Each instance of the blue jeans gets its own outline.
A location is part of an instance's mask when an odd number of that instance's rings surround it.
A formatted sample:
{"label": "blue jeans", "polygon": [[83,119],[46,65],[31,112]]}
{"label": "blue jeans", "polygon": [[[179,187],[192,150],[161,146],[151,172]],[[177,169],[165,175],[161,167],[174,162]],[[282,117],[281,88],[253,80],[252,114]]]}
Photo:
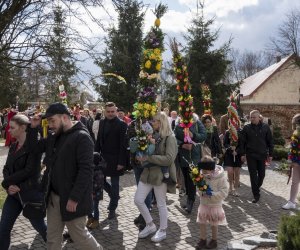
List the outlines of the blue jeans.
{"label": "blue jeans", "polygon": [[[143,168],[139,167],[133,167],[134,172],[137,185],[138,185],[140,178],[141,175],[143,171]],[[147,196],[145,200],[145,203],[148,209],[152,208],[151,207],[151,206],[153,195],[152,196],[153,189]]]}
{"label": "blue jeans", "polygon": [[[19,200],[16,198],[10,195],[8,195],[4,203],[1,217],[0,226],[0,250],[6,250],[9,248],[10,244],[10,237],[12,229],[16,220],[22,211],[22,206]],[[44,220],[45,219],[30,219],[30,222],[33,227],[42,237],[46,243],[47,227]]]}
{"label": "blue jeans", "polygon": [[108,210],[112,210],[112,211],[116,210],[116,209],[118,205],[118,200],[120,199],[119,194],[119,176],[111,176],[111,184],[108,183],[105,175],[104,180],[104,189],[108,194],[110,198],[110,202],[108,208]]}
{"label": "blue jeans", "polygon": [[87,216],[89,217],[87,218],[92,218],[99,221],[99,204],[100,200],[96,199],[93,199],[93,212]]}

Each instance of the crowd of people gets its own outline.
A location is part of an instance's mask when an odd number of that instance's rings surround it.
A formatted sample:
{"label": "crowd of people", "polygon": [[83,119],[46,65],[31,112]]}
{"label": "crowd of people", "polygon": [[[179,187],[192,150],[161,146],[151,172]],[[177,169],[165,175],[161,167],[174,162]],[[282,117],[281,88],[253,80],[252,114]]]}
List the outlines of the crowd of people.
{"label": "crowd of people", "polygon": [[[3,179],[2,186],[6,189],[8,194],[3,207],[0,224],[0,250],[7,250],[10,245],[10,235],[15,222],[27,203],[44,201],[47,214],[47,226],[43,217],[36,218],[28,217],[32,225],[46,243],[48,249],[62,249],[64,227],[67,227],[68,233],[78,249],[103,249],[89,231],[99,227],[99,201],[103,199],[103,190],[107,193],[110,199],[108,207],[108,220],[115,219],[120,197],[120,178],[126,170],[133,169],[137,185],[137,189],[133,200],[140,213],[133,221],[139,227],[138,238],[145,238],[152,235],[152,242],[159,242],[167,238],[168,214],[166,199],[167,193],[176,193],[176,187],[180,189],[180,196],[186,195],[186,200],[182,207],[188,214],[192,213],[198,189],[200,193],[200,204],[197,211],[197,221],[200,225],[200,239],[195,249],[212,249],[217,248],[218,226],[227,224],[222,204],[227,195],[240,196],[238,190],[240,186],[239,178],[241,165],[247,161],[254,204],[260,201],[260,189],[264,180],[266,163],[271,163],[273,154],[273,143],[272,132],[269,125],[263,122],[259,110],[251,110],[248,123],[244,119],[238,126],[238,143],[233,145],[228,129],[228,115],[222,116],[218,127],[214,116],[206,114],[199,118],[194,112],[192,125],[187,132],[194,143],[185,142],[186,130],[179,125],[180,118],[175,111],[164,110],[156,114],[151,121],[144,121],[144,125],[149,141],[153,146],[153,152],[146,154],[139,154],[131,149],[130,141],[137,136],[135,119],[111,101],[104,105],[104,110],[96,109],[92,111],[82,108],[77,104],[72,110],[60,103],[53,103],[43,112],[39,106],[34,112],[18,112],[13,106],[1,114],[1,131],[6,140],[5,145],[10,147],[7,159],[3,169]],[[294,208],[299,185],[299,161],[292,161],[293,171],[291,199],[283,208],[287,209]],[[191,176],[191,164],[196,165],[212,191],[204,193],[199,190]],[[156,204],[159,212],[159,228],[154,222],[151,214],[152,204]],[[211,225],[212,239],[207,242],[206,226]],[[300,117],[296,122],[298,130],[300,127]]]}

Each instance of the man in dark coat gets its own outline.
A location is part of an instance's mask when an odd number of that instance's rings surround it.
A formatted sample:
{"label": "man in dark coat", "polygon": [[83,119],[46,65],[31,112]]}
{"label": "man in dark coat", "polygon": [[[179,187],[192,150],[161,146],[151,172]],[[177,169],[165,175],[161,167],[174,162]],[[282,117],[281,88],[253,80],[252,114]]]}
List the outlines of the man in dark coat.
{"label": "man in dark coat", "polygon": [[[95,151],[102,153],[103,157],[107,163],[107,167],[104,171],[105,178],[104,189],[110,197],[110,201],[108,209],[109,211],[108,219],[112,219],[116,217],[115,211],[118,205],[119,195],[119,179],[120,175],[123,175],[126,162],[127,145],[126,141],[127,135],[127,124],[119,119],[117,116],[117,108],[115,104],[111,102],[107,102],[105,106],[105,119],[101,120],[99,126],[99,130],[97,140],[95,146]],[[107,176],[111,176],[111,186],[106,180]]]}
{"label": "man in dark coat", "polygon": [[273,139],[271,131],[268,125],[264,123],[260,120],[260,114],[258,110],[254,110],[250,112],[250,117],[251,123],[244,126],[241,132],[241,144],[240,148],[242,157],[240,158],[243,162],[247,160],[248,169],[250,176],[251,185],[252,191],[254,198],[251,202],[256,203],[260,200],[260,187],[262,186],[265,175],[265,167],[266,159],[269,163],[272,161],[273,147]]}
{"label": "man in dark coat", "polygon": [[[85,126],[79,122],[73,124],[70,118],[70,114],[66,106],[60,103],[55,103],[50,105],[45,114],[48,121],[49,128],[54,132],[54,135],[50,135],[38,143],[38,150],[46,152],[44,163],[47,167],[44,175],[49,192],[49,202],[47,208],[47,249],[53,250],[62,249],[62,235],[64,226],[67,226],[70,235],[78,249],[103,249],[86,228],[86,217],[92,210],[92,189],[93,167],[93,150],[94,144]],[[35,122],[33,118],[32,127],[36,127],[40,121]]]}

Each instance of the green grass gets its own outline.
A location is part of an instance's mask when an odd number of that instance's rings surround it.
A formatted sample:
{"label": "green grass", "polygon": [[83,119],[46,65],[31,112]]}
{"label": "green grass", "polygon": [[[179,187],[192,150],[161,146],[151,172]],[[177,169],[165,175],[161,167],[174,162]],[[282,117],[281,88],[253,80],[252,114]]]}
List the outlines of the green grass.
{"label": "green grass", "polygon": [[5,199],[7,195],[6,191],[4,190],[2,186],[0,186],[0,209],[2,209]]}

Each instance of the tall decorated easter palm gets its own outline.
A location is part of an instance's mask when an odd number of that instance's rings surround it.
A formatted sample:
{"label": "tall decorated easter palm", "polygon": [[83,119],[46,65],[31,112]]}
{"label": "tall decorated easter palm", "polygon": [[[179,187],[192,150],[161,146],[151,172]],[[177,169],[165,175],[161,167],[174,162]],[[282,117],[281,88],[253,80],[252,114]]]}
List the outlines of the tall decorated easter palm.
{"label": "tall decorated easter palm", "polygon": [[164,47],[163,43],[164,39],[164,35],[160,27],[160,18],[165,14],[167,10],[167,5],[160,4],[155,8],[154,12],[156,19],[154,24],[149,31],[144,39],[144,44],[142,60],[141,66],[141,70],[139,75],[140,79],[139,93],[138,96],[137,101],[134,105],[134,110],[133,114],[136,119],[136,126],[138,138],[138,150],[141,152],[147,151],[148,146],[147,132],[148,134],[150,125],[147,125],[148,121],[157,113],[159,106],[156,101],[157,95],[157,90],[159,89],[160,81],[160,75],[162,63],[162,52],[164,51]]}
{"label": "tall decorated easter palm", "polygon": [[193,104],[193,98],[191,94],[191,87],[188,76],[187,67],[184,61],[178,48],[178,45],[175,39],[171,43],[171,47],[173,55],[173,61],[176,83],[177,83],[178,97],[179,106],[178,110],[179,110],[180,121],[179,126],[184,128],[184,143],[194,143],[190,137],[189,133],[189,129],[193,124],[193,113],[194,109]]}

